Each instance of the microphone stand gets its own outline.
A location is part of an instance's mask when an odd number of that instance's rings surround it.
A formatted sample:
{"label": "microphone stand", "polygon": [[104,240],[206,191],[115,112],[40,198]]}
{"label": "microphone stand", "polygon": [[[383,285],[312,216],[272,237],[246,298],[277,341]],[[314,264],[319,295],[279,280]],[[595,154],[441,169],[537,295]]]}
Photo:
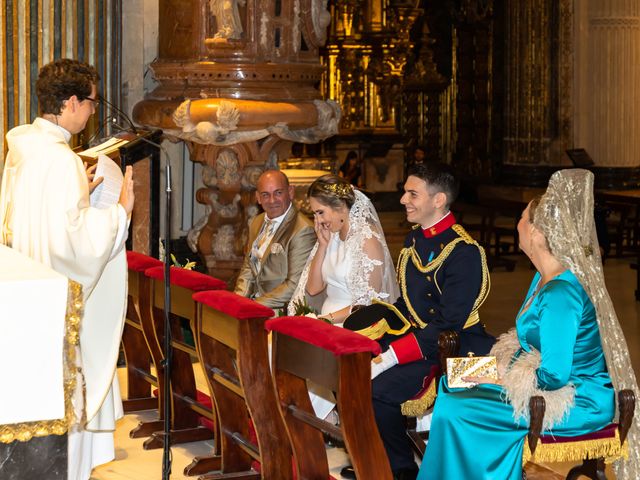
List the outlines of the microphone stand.
{"label": "microphone stand", "polygon": [[[171,449],[171,424],[170,420],[171,414],[171,388],[170,390],[172,357],[170,318],[171,304],[170,274],[171,260],[171,209],[172,193],[171,166],[169,156],[165,148],[160,144],[152,141],[139,134],[133,126],[137,139],[159,148],[165,155],[166,164],[165,213],[165,227],[164,231],[165,243],[164,274],[164,340],[163,344],[165,356],[161,364],[164,381],[163,394],[164,398],[163,411],[163,445],[162,480],[169,480],[171,473],[172,456]],[[129,133],[129,131],[116,123],[116,119],[112,118],[111,127],[117,130]]]}
{"label": "microphone stand", "polygon": [[164,388],[164,400],[163,411],[164,415],[163,432],[163,457],[162,480],[169,480],[171,472],[171,445],[170,402],[171,392],[170,388],[172,356],[170,320],[171,302],[170,276],[171,256],[171,246],[170,242],[171,236],[171,167],[169,158],[165,156],[166,160],[166,187],[165,191],[166,195],[165,208],[165,248],[164,271],[165,294],[164,299],[165,322],[164,325],[164,342],[165,358],[163,362]]}

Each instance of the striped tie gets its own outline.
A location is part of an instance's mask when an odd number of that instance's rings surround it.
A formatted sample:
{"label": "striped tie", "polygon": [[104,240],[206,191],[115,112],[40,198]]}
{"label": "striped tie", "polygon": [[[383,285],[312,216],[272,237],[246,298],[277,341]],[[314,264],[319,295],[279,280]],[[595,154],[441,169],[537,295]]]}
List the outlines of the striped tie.
{"label": "striped tie", "polygon": [[261,257],[260,253],[267,241],[271,238],[275,224],[273,221],[265,217],[265,221],[262,229],[254,242],[251,255],[251,259],[254,264],[256,271],[259,271],[260,265],[260,261]]}

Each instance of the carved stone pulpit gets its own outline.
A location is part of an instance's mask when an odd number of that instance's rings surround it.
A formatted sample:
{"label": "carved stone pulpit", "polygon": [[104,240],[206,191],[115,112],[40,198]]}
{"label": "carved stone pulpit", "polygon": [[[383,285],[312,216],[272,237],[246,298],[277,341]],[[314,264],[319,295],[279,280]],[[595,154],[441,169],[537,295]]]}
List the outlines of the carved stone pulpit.
{"label": "carved stone pulpit", "polygon": [[202,255],[210,273],[231,281],[241,266],[249,221],[258,211],[254,195],[256,179],[265,168],[277,168],[279,161],[288,158],[293,142],[316,143],[337,133],[340,112],[336,102],[322,100],[317,89],[323,68],[320,63],[318,49],[325,41],[330,16],[326,9],[326,0],[160,0],[159,57],[151,66],[159,86],[133,109],[134,120],[143,125],[162,128],[165,134],[186,141],[193,160],[204,164],[203,179],[206,188],[197,191],[196,200],[206,206],[206,215],[196,223],[188,235],[189,245]]}

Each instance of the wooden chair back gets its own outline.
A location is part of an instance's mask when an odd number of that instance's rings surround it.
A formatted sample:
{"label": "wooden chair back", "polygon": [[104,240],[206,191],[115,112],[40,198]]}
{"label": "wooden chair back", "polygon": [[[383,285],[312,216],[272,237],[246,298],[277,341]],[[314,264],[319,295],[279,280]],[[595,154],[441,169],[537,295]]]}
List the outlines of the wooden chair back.
{"label": "wooden chair back", "polygon": [[157,379],[151,370],[155,363],[150,351],[141,318],[142,310],[150,310],[150,279],[144,275],[146,269],[163,265],[159,260],[137,252],[127,251],[128,273],[128,300],[127,311],[122,338],[122,343],[126,361],[127,381],[127,389],[126,398],[122,399],[125,413],[144,410],[155,409],[159,410],[159,398],[152,396],[152,387],[158,387]]}
{"label": "wooden chair back", "polygon": [[[283,317],[268,321],[266,328],[273,332],[272,343],[273,373],[282,411],[293,449],[299,479],[324,479],[330,476],[322,432],[343,441],[350,456],[357,478],[365,479],[392,480],[392,475],[388,459],[376,425],[372,406],[371,373],[370,367],[372,355],[378,355],[381,349],[377,343],[356,333],[308,317]],[[340,420],[339,427],[315,417],[307,388],[308,380],[335,392]]]}
{"label": "wooden chair back", "polygon": [[199,358],[215,402],[221,434],[221,472],[200,477],[209,479],[236,478],[250,479],[259,478],[285,480],[292,479],[292,452],[283,420],[279,412],[278,401],[270,372],[268,350],[268,337],[264,327],[265,321],[275,314],[272,310],[251,300],[226,291],[210,291],[196,294],[192,297],[198,302],[196,320],[196,334]]}

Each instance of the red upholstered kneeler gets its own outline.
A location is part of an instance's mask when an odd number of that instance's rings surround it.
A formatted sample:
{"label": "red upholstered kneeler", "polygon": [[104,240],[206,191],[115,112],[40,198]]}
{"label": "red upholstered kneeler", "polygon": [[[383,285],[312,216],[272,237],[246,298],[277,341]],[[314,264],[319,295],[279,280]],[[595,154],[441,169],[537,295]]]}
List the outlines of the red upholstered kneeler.
{"label": "red upholstered kneeler", "polygon": [[[171,309],[169,317],[170,321],[172,351],[171,366],[171,444],[214,439],[217,443],[219,436],[214,436],[210,430],[201,425],[201,417],[206,417],[215,427],[217,423],[215,414],[211,407],[199,402],[192,361],[198,356],[195,348],[185,342],[182,319],[190,321],[192,332],[195,324],[196,303],[192,298],[193,293],[204,290],[226,288],[225,282],[201,273],[174,267],[170,268]],[[165,297],[164,272],[165,266],[161,265],[146,270],[145,275],[151,282],[151,309],[141,318],[149,324],[152,331],[151,348],[158,370],[158,389],[161,404],[163,404],[164,380],[162,364],[165,358],[164,345],[164,303]],[[213,455],[199,459],[187,467],[187,473],[193,475],[209,471],[220,467],[220,458],[217,454],[220,445],[216,445]],[[145,449],[161,448],[163,444],[162,426],[153,422],[140,424],[139,429],[148,432],[153,429],[149,437],[143,444]]]}
{"label": "red upholstered kneeler", "polygon": [[160,261],[152,257],[132,251],[126,251],[128,270],[128,300],[127,311],[122,338],[122,343],[127,366],[127,395],[123,402],[124,411],[128,412],[158,408],[158,400],[150,394],[152,386],[157,386],[157,379],[151,372],[152,358],[148,348],[140,315],[141,309],[150,309],[150,281],[144,276],[144,271],[149,268],[162,265]]}
{"label": "red upholstered kneeler", "polygon": [[[328,478],[329,472],[322,432],[344,440],[358,478],[365,479],[391,480],[392,476],[389,463],[375,423],[371,399],[371,359],[380,353],[380,346],[375,342],[354,332],[330,325],[322,321],[305,317],[282,317],[267,321],[266,328],[273,332],[272,341],[273,354],[272,367],[281,408],[294,452],[299,478]],[[336,393],[340,424],[338,428],[317,418],[314,414],[308,394],[307,380],[328,388]]]}
{"label": "red upholstered kneeler", "polygon": [[[224,475],[231,475],[235,478],[263,478],[288,480],[292,479],[291,459],[292,455],[283,421],[278,412],[277,400],[269,368],[267,342],[267,334],[264,328],[264,322],[275,314],[272,310],[253,301],[226,291],[210,291],[194,294],[193,298],[198,302],[196,333],[200,362],[206,376],[218,414],[222,440],[221,451],[223,469],[220,474],[209,474],[206,478],[229,478]],[[253,422],[255,438],[253,443],[249,417]]]}

